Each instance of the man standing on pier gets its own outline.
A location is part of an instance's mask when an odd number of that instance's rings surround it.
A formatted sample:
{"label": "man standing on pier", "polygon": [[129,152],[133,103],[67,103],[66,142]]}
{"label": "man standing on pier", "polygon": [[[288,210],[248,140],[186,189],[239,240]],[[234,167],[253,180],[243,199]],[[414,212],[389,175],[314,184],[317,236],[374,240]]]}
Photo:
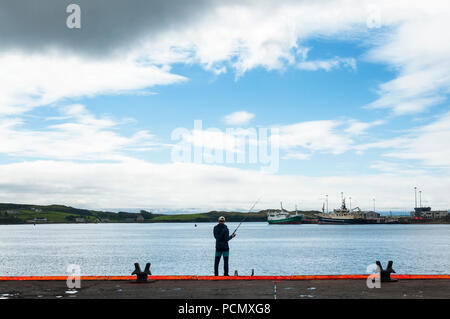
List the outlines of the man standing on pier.
{"label": "man standing on pier", "polygon": [[215,259],[214,270],[215,276],[218,276],[218,268],[222,254],[224,258],[224,276],[229,276],[229,248],[228,241],[235,237],[235,234],[229,235],[229,231],[228,228],[225,224],[225,217],[221,216],[218,220],[219,222],[214,228],[214,236],[216,240],[216,246]]}

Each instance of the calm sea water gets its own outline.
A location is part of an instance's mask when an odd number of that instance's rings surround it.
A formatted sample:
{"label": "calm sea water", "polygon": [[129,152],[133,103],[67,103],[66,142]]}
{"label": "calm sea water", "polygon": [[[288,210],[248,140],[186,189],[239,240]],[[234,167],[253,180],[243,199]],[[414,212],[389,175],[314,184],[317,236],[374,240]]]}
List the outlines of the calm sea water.
{"label": "calm sea water", "polygon": [[[80,264],[83,275],[130,275],[134,268],[133,264],[151,262],[153,275],[209,275],[213,274],[214,251],[213,224],[200,223],[197,228],[192,224],[81,224],[51,225],[0,225],[0,275],[67,275],[67,264]],[[230,271],[238,270],[240,275],[247,275],[255,268],[255,275],[330,274],[366,274],[367,266],[379,260],[385,265],[388,260],[393,260],[396,273],[419,274],[450,274],[450,225],[269,225],[265,223],[245,223],[240,228],[237,237],[230,242]],[[230,233],[237,224],[229,223]]]}

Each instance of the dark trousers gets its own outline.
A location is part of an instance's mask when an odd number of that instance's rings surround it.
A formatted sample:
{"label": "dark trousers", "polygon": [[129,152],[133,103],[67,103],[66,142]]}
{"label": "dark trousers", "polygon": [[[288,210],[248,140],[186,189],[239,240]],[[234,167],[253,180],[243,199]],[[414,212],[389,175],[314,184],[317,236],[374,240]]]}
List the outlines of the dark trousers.
{"label": "dark trousers", "polygon": [[218,276],[219,274],[219,269],[218,271],[220,260],[223,253],[224,257],[223,255],[224,261],[224,276],[229,276],[229,259],[228,252],[220,252],[216,251],[215,261],[214,266],[214,272],[215,276]]}

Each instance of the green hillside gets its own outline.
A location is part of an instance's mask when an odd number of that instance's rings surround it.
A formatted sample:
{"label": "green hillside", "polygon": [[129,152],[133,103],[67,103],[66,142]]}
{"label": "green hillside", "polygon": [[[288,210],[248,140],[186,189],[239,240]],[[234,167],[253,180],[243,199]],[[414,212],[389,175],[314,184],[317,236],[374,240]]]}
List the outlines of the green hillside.
{"label": "green hillside", "polygon": [[[46,206],[22,204],[0,203],[0,224],[50,223],[132,223],[136,222],[149,223],[184,222],[192,222],[196,223],[205,222],[216,222],[219,216],[225,216],[228,222],[240,222],[246,217],[246,222],[262,222],[266,221],[267,210],[251,213],[235,212],[213,211],[205,213],[185,214],[154,214],[143,210],[139,213],[97,211],[93,210],[79,209],[67,206],[59,205],[50,205]],[[318,212],[302,212],[305,216],[309,217]]]}

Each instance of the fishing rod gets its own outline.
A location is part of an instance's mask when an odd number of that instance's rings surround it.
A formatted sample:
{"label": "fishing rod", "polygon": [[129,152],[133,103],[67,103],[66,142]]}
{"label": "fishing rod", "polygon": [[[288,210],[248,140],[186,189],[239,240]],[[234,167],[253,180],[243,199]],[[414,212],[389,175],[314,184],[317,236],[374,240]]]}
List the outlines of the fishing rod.
{"label": "fishing rod", "polygon": [[[236,235],[235,234],[240,227],[243,222],[248,218],[248,214],[239,224],[232,234],[232,235]],[[251,212],[260,200],[262,198],[259,198],[253,205],[250,209],[247,214]]]}

